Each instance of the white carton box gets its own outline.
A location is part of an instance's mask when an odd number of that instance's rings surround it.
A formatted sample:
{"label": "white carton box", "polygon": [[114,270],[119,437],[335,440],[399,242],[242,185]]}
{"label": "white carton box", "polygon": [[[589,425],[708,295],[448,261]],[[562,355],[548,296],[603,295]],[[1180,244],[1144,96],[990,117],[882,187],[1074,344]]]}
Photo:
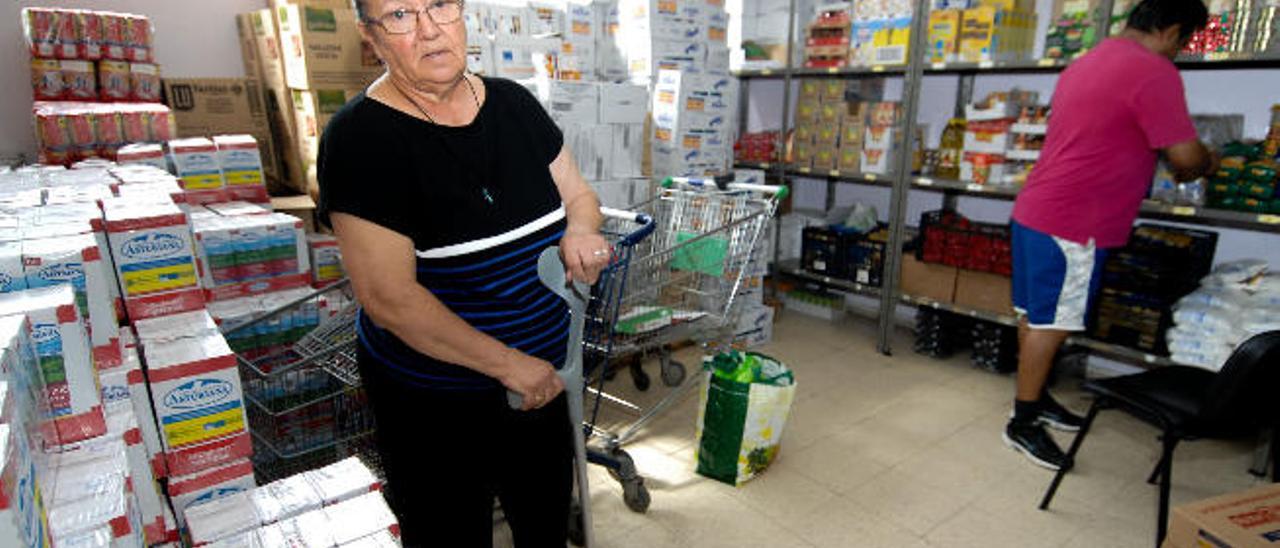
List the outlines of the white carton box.
{"label": "white carton box", "polygon": [[381,483],[368,467],[357,457],[349,457],[343,460],[319,469],[303,472],[325,505],[331,505],[373,491],[381,490]]}
{"label": "white carton box", "polygon": [[258,489],[251,489],[230,494],[226,496],[189,507],[185,512],[185,520],[193,545],[202,546],[222,539],[254,530],[261,525],[250,496]]}
{"label": "white carton box", "polygon": [[612,140],[613,132],[611,127],[606,125],[581,125],[567,122],[563,127],[565,144],[570,150],[583,177],[589,181],[610,178],[611,174],[611,157],[613,150]]}
{"label": "white carton box", "polygon": [[168,477],[167,468],[164,457],[163,449],[155,419],[154,407],[145,377],[140,367],[140,362],[136,349],[128,348],[124,351],[128,370],[127,377],[130,395],[129,401],[138,420],[139,429],[153,476],[157,478]]}
{"label": "white carton box", "polygon": [[172,478],[169,483],[169,496],[179,523],[185,526],[187,509],[238,493],[248,492],[254,488],[254,480],[252,462],[243,459],[235,462],[201,471],[191,475]]}
{"label": "white carton box", "polygon": [[380,531],[372,535],[367,536],[352,542],[342,545],[341,548],[398,548],[402,545],[398,535],[389,531]]}
{"label": "white carton box", "polygon": [[594,4],[589,2],[584,3],[570,2],[565,7],[564,37],[568,40],[587,41],[596,42],[600,35],[600,15]]}
{"label": "white carton box", "polygon": [[140,164],[153,166],[159,169],[167,170],[168,166],[163,149],[159,144],[149,143],[136,143],[123,146],[117,152],[117,163],[124,165]]}
{"label": "white carton box", "polygon": [[126,539],[132,536],[134,532],[130,517],[130,505],[126,490],[122,487],[111,492],[105,492],[57,506],[52,507],[49,512],[49,526],[53,539],[70,538],[104,529],[114,545],[116,540]]}
{"label": "white carton box", "polygon": [[214,335],[219,332],[218,326],[205,308],[198,310],[159,317],[140,320],[133,323],[139,342],[144,346],[189,337],[202,337]]}
{"label": "white carton box", "polygon": [[132,486],[144,535],[149,539],[158,542],[165,537],[166,528],[164,518],[164,511],[167,505],[162,501],[160,489],[151,466],[150,459],[140,431],[138,420],[131,407],[126,409],[129,415],[130,427],[124,436]]}
{"label": "white carton box", "polygon": [[588,80],[593,80],[596,73],[597,52],[595,40],[567,39],[561,42],[561,50],[556,61],[556,77],[561,80],[579,81]]}
{"label": "white carton box", "polygon": [[7,424],[0,424],[0,494],[0,546],[51,546],[49,533],[47,512],[41,494],[40,481],[26,436],[22,428]]}
{"label": "white carton box", "polygon": [[707,11],[712,8],[705,3],[697,1],[645,0],[620,0],[618,4],[619,10],[619,23],[624,33],[647,36],[666,40],[703,41],[707,39]]}
{"label": "white carton box", "polygon": [[515,80],[525,80],[541,74],[550,74],[555,64],[547,65],[548,60],[553,61],[561,49],[560,39],[543,39],[512,37],[498,37],[494,43],[494,76]]}
{"label": "white carton box", "polygon": [[346,275],[342,263],[342,256],[336,237],[331,235],[315,234],[307,234],[307,240],[310,252],[311,274],[313,286],[318,288],[326,286],[340,280]]}
{"label": "white carton box", "polygon": [[205,206],[207,210],[217,215],[226,217],[248,215],[265,215],[273,213],[270,204],[263,204],[240,201],[231,201],[231,202],[212,204]]}
{"label": "white carton box", "polygon": [[325,502],[305,474],[298,474],[259,487],[250,494],[250,503],[262,525],[265,525],[292,518],[322,507]]}
{"label": "white carton box", "polygon": [[93,367],[88,338],[76,307],[74,290],[68,284],[49,287],[0,295],[0,317],[24,313],[29,319],[30,336],[39,365],[40,378],[35,381],[44,388],[53,419],[53,425],[41,425],[47,440],[57,444],[67,444],[100,436],[107,430],[96,373]]}
{"label": "white carton box", "polygon": [[328,507],[323,510],[332,524],[341,525],[334,528],[334,540],[339,545],[344,545],[380,531],[392,532],[396,530],[397,520],[380,492],[372,492]]}
{"label": "white carton box", "polygon": [[667,127],[704,127],[705,120],[719,119],[724,128],[737,109],[737,85],[735,80],[728,77],[686,73],[665,70],[660,72],[655,83],[652,101],[652,108],[655,124]]}
{"label": "white carton box", "polygon": [[611,176],[616,178],[639,177],[643,176],[643,158],[646,144],[648,140],[644,134],[644,124],[612,124],[611,128],[613,133],[612,143],[613,147]]}
{"label": "white carton box", "polygon": [[323,510],[315,510],[300,516],[261,528],[255,533],[254,546],[335,546],[335,529],[340,526],[331,522]]}
{"label": "white carton box", "polygon": [[532,15],[531,10],[524,6],[488,5],[482,13],[483,19],[482,24],[487,34],[494,36],[500,40],[510,38],[524,38],[530,36],[530,19]]}
{"label": "white carton box", "polygon": [[538,78],[535,82],[536,94],[554,121],[560,124],[570,124],[589,125],[598,124],[600,93],[598,84],[587,82],[573,82]]}
{"label": "white carton box", "polygon": [[706,38],[708,42],[723,46],[727,45],[728,36],[728,32],[730,25],[730,15],[722,9],[712,8],[708,8],[704,14],[703,20],[707,27],[706,32]]}
{"label": "white carton box", "polygon": [[116,272],[129,316],[134,320],[196,309],[202,307],[204,301],[196,271],[191,233],[185,216],[175,205],[171,204],[140,204],[135,207],[123,205],[105,208],[106,227],[112,255],[116,263]]}
{"label": "white carton box", "polygon": [[19,291],[27,288],[22,260],[21,247],[20,242],[0,242],[0,293]]}
{"label": "white carton box", "polygon": [[536,2],[528,2],[528,35],[533,36],[542,36],[553,35],[561,33],[565,26],[565,12],[563,4]]}
{"label": "white carton box", "polygon": [[658,39],[645,37],[637,39],[623,39],[619,44],[626,58],[628,75],[633,83],[645,85],[653,81],[660,70],[674,70],[686,73],[696,74],[705,72],[706,50],[706,43],[701,41],[694,42]]}
{"label": "white carton box", "polygon": [[590,185],[597,195],[602,206],[618,209],[624,209],[645,199],[643,185],[648,183],[646,179],[616,179],[590,182]]}
{"label": "white carton box", "polygon": [[174,140],[168,143],[171,158],[177,175],[186,191],[213,190],[225,188],[224,176],[218,161],[217,149],[213,141],[207,138],[200,137]]}
{"label": "white carton box", "polygon": [[220,333],[143,344],[143,355],[148,365],[148,378],[160,429],[160,436],[166,451],[195,445],[243,433],[246,429],[241,386],[234,355]]}
{"label": "white carton box", "polygon": [[599,88],[599,122],[605,124],[643,124],[649,108],[649,93],[645,87],[629,84],[600,83]]}
{"label": "white carton box", "polygon": [[495,74],[494,46],[492,40],[484,36],[469,34],[467,44],[467,69],[474,74],[485,76]]}
{"label": "white carton box", "polygon": [[731,76],[730,68],[731,64],[732,50],[726,46],[715,44],[708,45],[706,60],[706,73],[710,75],[725,77]]}
{"label": "white carton box", "polygon": [[238,135],[220,135],[212,138],[217,150],[217,158],[225,180],[229,199],[260,203],[269,203],[269,197],[266,190],[261,153],[257,142],[252,135],[242,134]]}
{"label": "white carton box", "polygon": [[119,366],[122,360],[119,344],[119,331],[115,308],[102,260],[97,240],[91,233],[72,236],[26,241],[22,243],[23,259],[28,287],[35,288],[67,284],[75,289],[77,306],[88,328],[96,366],[101,369]]}

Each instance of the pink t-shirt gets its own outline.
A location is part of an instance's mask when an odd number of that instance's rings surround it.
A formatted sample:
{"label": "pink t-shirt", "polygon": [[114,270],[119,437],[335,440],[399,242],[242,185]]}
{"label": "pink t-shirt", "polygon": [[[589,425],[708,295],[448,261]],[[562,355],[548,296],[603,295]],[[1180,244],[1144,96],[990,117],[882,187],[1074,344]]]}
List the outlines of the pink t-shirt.
{"label": "pink t-shirt", "polygon": [[1198,137],[1186,105],[1182,80],[1174,63],[1132,40],[1113,37],[1071,64],[1060,76],[1054,94],[1048,130],[1041,156],[1014,204],[1013,219],[1026,227],[1082,244],[1092,238],[1100,248],[1123,247],[1153,178],[1158,150]]}

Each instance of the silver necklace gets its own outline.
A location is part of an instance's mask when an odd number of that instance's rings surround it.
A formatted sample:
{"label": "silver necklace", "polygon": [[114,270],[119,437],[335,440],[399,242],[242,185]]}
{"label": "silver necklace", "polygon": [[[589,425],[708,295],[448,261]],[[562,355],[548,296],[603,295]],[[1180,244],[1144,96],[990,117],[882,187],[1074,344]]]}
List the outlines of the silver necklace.
{"label": "silver necklace", "polygon": [[[425,116],[431,124],[439,125],[424,107],[416,101],[413,97],[396,86],[397,91],[398,91]],[[464,73],[461,79],[466,83],[475,103],[477,110],[477,116],[478,118],[481,106],[478,100],[478,96],[473,85]]]}

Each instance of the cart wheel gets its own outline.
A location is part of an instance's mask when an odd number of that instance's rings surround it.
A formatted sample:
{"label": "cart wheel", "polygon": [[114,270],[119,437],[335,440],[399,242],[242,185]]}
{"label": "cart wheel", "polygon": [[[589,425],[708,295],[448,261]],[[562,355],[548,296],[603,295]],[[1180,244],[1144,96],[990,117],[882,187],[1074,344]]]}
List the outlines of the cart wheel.
{"label": "cart wheel", "polygon": [[576,500],[571,504],[568,528],[568,540],[575,546],[585,546],[585,540],[584,519],[581,505]]}
{"label": "cart wheel", "polygon": [[677,361],[669,359],[664,359],[661,363],[661,377],[665,385],[669,387],[681,386],[686,376],[686,369],[684,365]]}
{"label": "cart wheel", "polygon": [[648,390],[651,384],[650,376],[642,369],[640,362],[636,361],[629,368],[635,388],[642,392]]}
{"label": "cart wheel", "polygon": [[616,480],[623,484],[639,476],[632,457],[626,451],[619,449],[615,449],[609,453],[609,457],[613,458],[619,462],[619,467],[615,469],[611,467],[606,468],[610,475]]}
{"label": "cart wheel", "polygon": [[637,513],[645,513],[649,507],[651,502],[650,494],[647,488],[644,484],[642,478],[637,477],[634,481],[625,482],[623,485],[624,490],[623,495],[624,502],[628,508]]}

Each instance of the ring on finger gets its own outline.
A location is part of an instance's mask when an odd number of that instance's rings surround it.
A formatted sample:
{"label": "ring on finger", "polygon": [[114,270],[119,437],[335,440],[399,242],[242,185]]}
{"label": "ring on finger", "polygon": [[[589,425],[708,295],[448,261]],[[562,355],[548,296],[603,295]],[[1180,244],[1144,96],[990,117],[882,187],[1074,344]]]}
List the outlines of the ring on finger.
{"label": "ring on finger", "polygon": [[606,249],[600,249],[592,252],[593,256],[600,257],[606,256],[610,252]]}

